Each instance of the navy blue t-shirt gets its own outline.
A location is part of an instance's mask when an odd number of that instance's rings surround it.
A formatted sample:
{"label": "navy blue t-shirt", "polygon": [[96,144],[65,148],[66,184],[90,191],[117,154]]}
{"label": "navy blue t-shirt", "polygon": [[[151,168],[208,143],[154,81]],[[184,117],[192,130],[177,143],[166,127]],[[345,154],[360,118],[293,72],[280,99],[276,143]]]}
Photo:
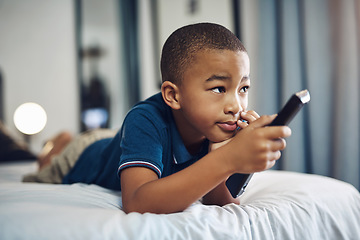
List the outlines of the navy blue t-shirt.
{"label": "navy blue t-shirt", "polygon": [[171,108],[164,102],[160,93],[159,93],[144,101],[139,103],[132,108],[127,115],[120,130],[114,138],[101,140],[94,143],[86,148],[73,168],[63,180],[63,182],[68,184],[77,182],[81,182],[91,184],[96,184],[109,189],[120,190],[120,181],[119,174],[121,170],[130,167],[139,166],[148,168],[156,172],[159,178],[165,177],[179,171],[192,164],[208,153],[208,141],[205,141],[200,152],[195,155],[191,155],[187,150],[183,143],[173,118]]}

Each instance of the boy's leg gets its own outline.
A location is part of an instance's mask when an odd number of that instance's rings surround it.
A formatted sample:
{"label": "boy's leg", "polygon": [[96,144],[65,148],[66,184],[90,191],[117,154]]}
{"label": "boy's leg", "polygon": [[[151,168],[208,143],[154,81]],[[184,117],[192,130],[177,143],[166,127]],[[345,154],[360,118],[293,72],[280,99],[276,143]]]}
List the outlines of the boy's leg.
{"label": "boy's leg", "polygon": [[26,182],[58,183],[62,183],[62,180],[72,168],[75,164],[82,152],[90,145],[96,141],[106,138],[114,137],[117,131],[108,129],[97,129],[86,132],[82,134],[77,137],[67,145],[63,151],[59,155],[55,156],[51,159],[51,164],[45,166],[37,173],[24,176],[23,181]]}
{"label": "boy's leg", "polygon": [[38,157],[39,170],[40,170],[47,165],[51,164],[51,160],[54,156],[59,155],[72,140],[72,136],[70,133],[66,132],[61,132],[61,133],[57,135],[53,138],[46,142],[43,148]]}

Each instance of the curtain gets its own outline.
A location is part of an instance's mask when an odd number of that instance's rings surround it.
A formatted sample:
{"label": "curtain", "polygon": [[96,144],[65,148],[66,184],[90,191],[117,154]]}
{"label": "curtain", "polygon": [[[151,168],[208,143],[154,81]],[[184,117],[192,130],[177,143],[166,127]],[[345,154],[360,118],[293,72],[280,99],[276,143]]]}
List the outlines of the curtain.
{"label": "curtain", "polygon": [[0,121],[4,121],[4,95],[3,97],[4,93],[4,90],[3,81],[1,67],[0,70]]}
{"label": "curtain", "polygon": [[318,174],[333,177],[350,183],[359,189],[360,185],[360,99],[359,95],[360,87],[360,4],[358,0],[242,0],[239,8],[241,19],[242,39],[248,50],[251,62],[251,72],[252,86],[250,92],[250,106],[261,114],[270,114],[278,112],[292,94],[303,89],[309,89],[311,96],[311,102],[303,108],[290,125],[293,134],[287,141],[287,147],[274,168],[285,170]]}
{"label": "curtain", "polygon": [[122,41],[123,44],[121,46],[124,52],[123,56],[123,60],[125,64],[124,69],[124,76],[126,79],[124,88],[127,90],[128,103],[126,104],[129,109],[140,100],[140,76],[139,61],[138,26],[138,0],[118,0],[119,6],[120,21],[120,26]]}

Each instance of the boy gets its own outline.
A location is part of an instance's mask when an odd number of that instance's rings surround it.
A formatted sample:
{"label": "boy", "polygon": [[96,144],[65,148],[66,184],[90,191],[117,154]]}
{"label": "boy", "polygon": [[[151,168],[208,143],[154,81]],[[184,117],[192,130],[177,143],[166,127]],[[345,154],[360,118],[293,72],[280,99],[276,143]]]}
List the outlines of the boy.
{"label": "boy", "polygon": [[[273,166],[286,145],[284,138],[290,136],[291,130],[287,127],[266,127],[276,116],[259,116],[255,111],[247,111],[250,68],[249,58],[241,42],[227,29],[217,24],[201,23],[183,27],[175,31],[164,44],[161,60],[162,85],[160,93],[136,105],[128,114],[119,133],[113,138],[100,140],[87,147],[69,174],[63,179],[63,183],[83,182],[96,184],[117,190],[120,178],[124,212],[137,212],[170,213],[182,211],[198,199],[203,198],[203,204],[216,204],[221,206],[230,203],[239,204],[239,200],[232,197],[225,185],[226,178],[235,173],[251,173],[265,170]],[[114,172],[116,167],[118,175]]]}

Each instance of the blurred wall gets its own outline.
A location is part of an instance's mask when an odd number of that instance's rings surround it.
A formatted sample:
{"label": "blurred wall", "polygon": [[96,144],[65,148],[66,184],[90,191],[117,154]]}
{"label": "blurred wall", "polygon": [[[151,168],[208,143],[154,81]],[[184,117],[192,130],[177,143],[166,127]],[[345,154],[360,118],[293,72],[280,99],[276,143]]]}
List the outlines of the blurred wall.
{"label": "blurred wall", "polygon": [[19,105],[25,102],[35,102],[43,106],[47,113],[48,121],[44,130],[31,138],[33,150],[38,151],[45,139],[65,129],[74,133],[78,131],[78,83],[76,77],[76,60],[75,37],[74,8],[72,0],[26,0],[1,0],[0,5],[0,66],[3,74],[5,123],[18,138],[22,137],[15,128],[12,118],[15,110]]}
{"label": "blurred wall", "polygon": [[[233,9],[232,0],[198,0],[194,1],[184,0],[159,0],[155,1],[143,0],[138,0],[139,24],[139,28],[140,68],[141,74],[140,95],[143,100],[152,95],[160,90],[161,79],[160,70],[160,57],[163,44],[172,32],[181,27],[190,24],[201,22],[212,22],[220,24],[234,31]],[[156,2],[156,4],[151,4]]]}

